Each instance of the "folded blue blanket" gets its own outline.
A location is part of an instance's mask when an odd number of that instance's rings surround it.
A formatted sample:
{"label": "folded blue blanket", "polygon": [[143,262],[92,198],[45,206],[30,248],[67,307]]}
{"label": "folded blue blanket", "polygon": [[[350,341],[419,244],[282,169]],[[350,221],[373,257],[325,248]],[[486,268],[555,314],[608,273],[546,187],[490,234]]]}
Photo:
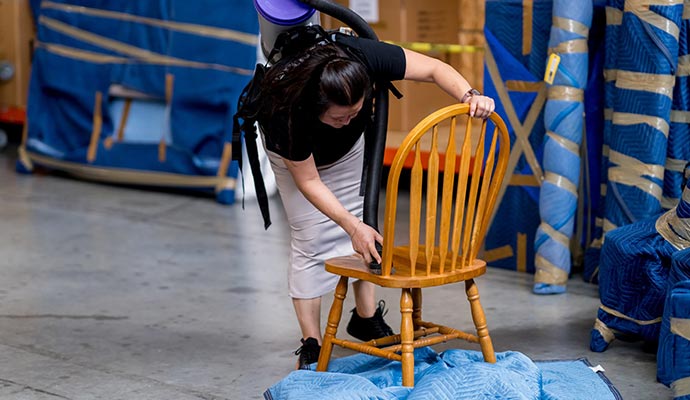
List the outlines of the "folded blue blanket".
{"label": "folded blue blanket", "polygon": [[580,360],[536,363],[521,353],[510,351],[496,354],[497,360],[495,364],[484,363],[480,352],[464,350],[448,350],[439,354],[428,348],[415,349],[415,388],[402,387],[401,363],[361,354],[331,360],[328,372],[316,372],[312,370],[294,371],[266,391],[263,396],[268,400],[313,399],[366,400],[471,399],[561,400],[590,399],[605,400],[619,399],[620,395],[601,374],[591,370],[585,360]]}

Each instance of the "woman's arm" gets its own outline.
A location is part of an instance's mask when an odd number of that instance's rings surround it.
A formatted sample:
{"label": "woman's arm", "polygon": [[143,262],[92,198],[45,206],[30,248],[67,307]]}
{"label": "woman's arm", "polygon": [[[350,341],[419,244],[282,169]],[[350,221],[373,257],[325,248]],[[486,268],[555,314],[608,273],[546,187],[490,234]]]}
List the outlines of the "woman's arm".
{"label": "woman's arm", "polygon": [[482,118],[486,118],[494,111],[495,105],[492,98],[480,95],[474,95],[467,97],[466,95],[472,88],[468,81],[457,71],[450,65],[438,59],[421,54],[407,49],[403,49],[406,59],[406,66],[404,79],[409,80],[423,82],[433,82],[450,95],[460,102],[464,102],[470,104],[470,115]]}
{"label": "woman's arm", "polygon": [[314,162],[313,155],[303,161],[294,161],[283,159],[299,190],[314,206],[346,231],[350,235],[354,250],[364,258],[367,263],[372,262],[372,256],[379,264],[381,260],[375,246],[375,242],[382,243],[383,239],[379,233],[346,210],[335,196],[321,180]]}

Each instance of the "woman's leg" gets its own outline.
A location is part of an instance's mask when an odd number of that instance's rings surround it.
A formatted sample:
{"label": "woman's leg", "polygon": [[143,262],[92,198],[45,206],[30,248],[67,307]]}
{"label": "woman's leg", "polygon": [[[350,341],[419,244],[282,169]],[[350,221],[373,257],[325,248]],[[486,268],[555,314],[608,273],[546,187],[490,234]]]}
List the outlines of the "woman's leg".
{"label": "woman's leg", "polygon": [[295,366],[296,369],[307,369],[309,365],[318,361],[321,349],[322,338],[320,328],[320,315],[321,297],[307,299],[293,298],[293,304],[303,337],[301,340],[302,346],[294,353],[299,356]]}
{"label": "woman's leg", "polygon": [[375,285],[370,282],[359,280],[353,283],[353,286],[355,298],[356,311],[359,316],[363,318],[369,318],[373,316],[376,310],[375,291]]}
{"label": "woman's leg", "polygon": [[350,335],[365,342],[373,339],[377,339],[392,335],[395,333],[382,317],[386,314],[385,303],[382,301],[377,304],[375,300],[375,286],[372,282],[358,281],[353,283],[353,287],[355,294],[355,299],[356,307],[351,310],[352,314],[346,330]]}
{"label": "woman's leg", "polygon": [[[344,230],[318,210],[304,197],[296,186],[282,159],[274,153],[267,151],[276,180],[277,185],[291,230],[291,249],[289,257],[288,280],[288,288],[302,334],[302,347],[295,353],[300,355],[298,367],[312,361],[313,356],[318,356],[322,339],[320,319],[321,296],[333,291],[339,280],[338,276],[326,272],[323,264],[325,260],[337,256],[353,253],[351,239]],[[323,182],[352,214],[361,218],[362,214],[362,197],[358,195],[361,182],[363,158],[363,138],[361,138],[351,151],[337,162],[329,166],[319,167],[319,175]],[[355,284],[355,297],[360,313],[368,317],[377,316],[374,297],[374,286],[370,284]]]}
{"label": "woman's leg", "polygon": [[309,299],[304,299],[292,298],[293,304],[300,328],[304,339],[311,337],[315,338],[321,345],[322,339],[320,324],[321,297]]}
{"label": "woman's leg", "polygon": [[325,258],[346,254],[347,246],[351,247],[349,238],[343,230],[314,207],[300,192],[281,158],[267,151],[290,228],[291,234],[291,248],[288,259],[288,293],[291,298],[301,332],[301,345],[295,352],[298,357],[296,368],[302,369],[317,361],[320,353],[322,338],[320,326],[321,296],[333,290],[338,282],[338,277],[325,271],[323,264]]}
{"label": "woman's leg", "polygon": [[[304,339],[311,337],[316,339],[321,345],[322,339],[320,318],[321,304],[321,297],[309,299],[302,299],[292,298],[293,304],[300,328]],[[364,281],[357,281],[353,283],[354,294],[357,313],[361,318],[369,318],[374,316],[376,310],[375,291],[375,285],[370,282]]]}

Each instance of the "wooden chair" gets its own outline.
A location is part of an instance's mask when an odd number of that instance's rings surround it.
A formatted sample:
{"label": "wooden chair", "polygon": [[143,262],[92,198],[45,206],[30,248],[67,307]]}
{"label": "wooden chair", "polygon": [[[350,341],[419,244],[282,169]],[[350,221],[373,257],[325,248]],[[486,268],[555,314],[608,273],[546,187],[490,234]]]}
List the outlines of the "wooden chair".
{"label": "wooden chair", "polygon": [[[360,256],[356,255],[333,258],[326,261],[326,270],[341,276],[330,311],[316,371],[326,371],[334,345],[388,359],[402,361],[403,386],[414,386],[414,349],[454,339],[462,339],[479,344],[485,361],[493,364],[496,359],[474,278],[485,274],[486,262],[477,258],[487,229],[506,170],[510,149],[509,137],[505,124],[496,113],[489,117],[496,128],[487,135],[487,121],[468,117],[469,105],[457,104],[433,112],[412,129],[398,149],[390,168],[386,191],[386,203],[383,232],[382,273],[378,275],[372,274]],[[400,304],[401,320],[400,334],[362,343],[336,337],[348,286],[348,278],[361,279],[385,287],[402,289]],[[477,335],[442,325],[422,320],[422,288],[439,286],[463,281]],[[411,167],[410,192],[398,190],[401,173],[406,164]],[[397,206],[409,197],[410,216],[397,216]],[[409,231],[409,237],[396,240],[395,234]],[[464,136],[455,133],[464,123]],[[441,156],[439,142],[445,142],[445,150]],[[481,129],[473,129],[472,124],[481,124]],[[410,242],[406,245],[396,245],[406,239]],[[448,306],[455,307],[457,303],[448,301]]]}

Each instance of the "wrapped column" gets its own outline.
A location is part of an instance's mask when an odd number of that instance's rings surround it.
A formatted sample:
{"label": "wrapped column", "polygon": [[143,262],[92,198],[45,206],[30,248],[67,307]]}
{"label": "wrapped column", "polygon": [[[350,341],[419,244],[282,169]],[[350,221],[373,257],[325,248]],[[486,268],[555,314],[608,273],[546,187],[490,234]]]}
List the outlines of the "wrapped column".
{"label": "wrapped column", "polygon": [[580,160],[579,151],[582,140],[584,120],[584,89],[587,83],[588,57],[587,37],[591,24],[593,7],[591,1],[581,1],[576,4],[566,0],[554,0],[553,5],[553,25],[551,29],[550,53],[558,55],[560,59],[552,85],[548,89],[544,120],[546,129],[544,148],[544,175],[539,200],[541,223],[535,236],[535,282],[533,290],[536,294],[564,293],[571,266],[570,241],[574,229],[577,204],[577,192],[580,170]]}

